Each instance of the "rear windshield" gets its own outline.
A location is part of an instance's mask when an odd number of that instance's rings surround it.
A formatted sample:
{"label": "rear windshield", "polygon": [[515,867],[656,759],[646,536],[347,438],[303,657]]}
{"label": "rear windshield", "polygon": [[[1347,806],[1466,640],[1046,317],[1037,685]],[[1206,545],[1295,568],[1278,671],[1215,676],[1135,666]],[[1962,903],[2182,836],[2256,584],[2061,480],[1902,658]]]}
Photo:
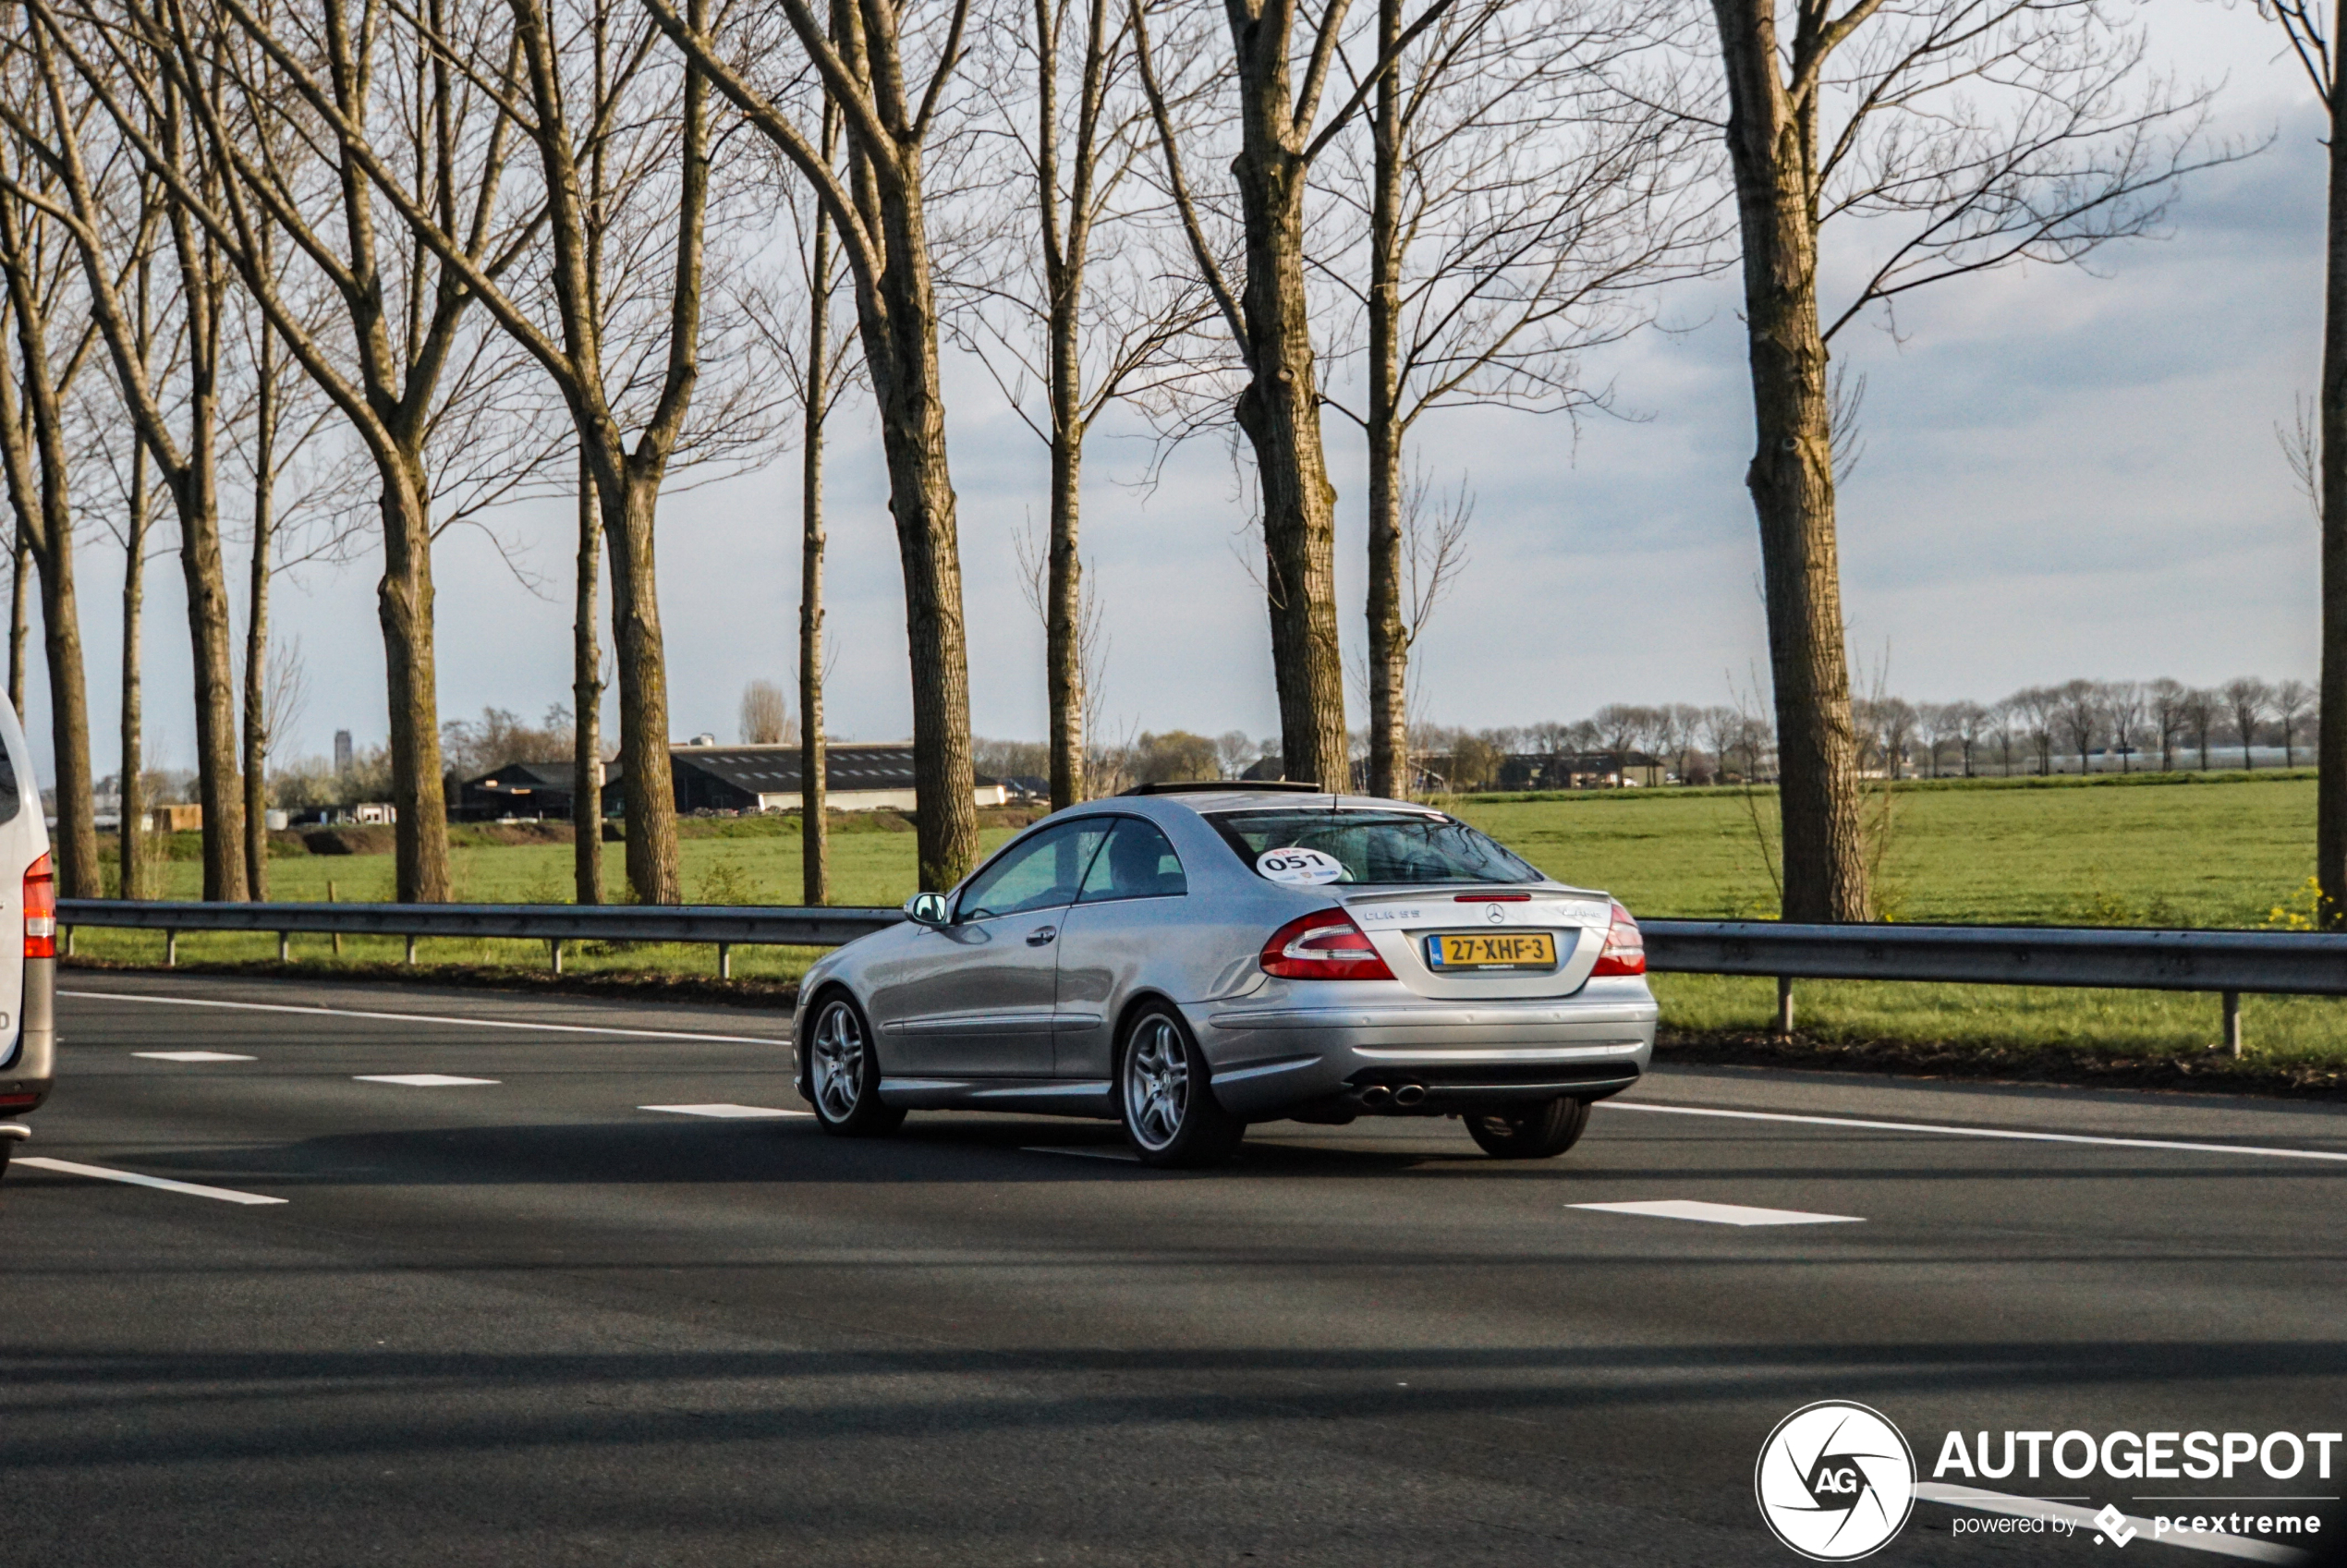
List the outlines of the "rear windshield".
{"label": "rear windshield", "polygon": [[1337,811],[1290,808],[1218,813],[1207,819],[1251,868],[1265,851],[1292,848],[1317,850],[1336,859],[1344,868],[1344,883],[1526,882],[1545,880],[1537,869],[1478,831],[1440,814],[1353,809]]}

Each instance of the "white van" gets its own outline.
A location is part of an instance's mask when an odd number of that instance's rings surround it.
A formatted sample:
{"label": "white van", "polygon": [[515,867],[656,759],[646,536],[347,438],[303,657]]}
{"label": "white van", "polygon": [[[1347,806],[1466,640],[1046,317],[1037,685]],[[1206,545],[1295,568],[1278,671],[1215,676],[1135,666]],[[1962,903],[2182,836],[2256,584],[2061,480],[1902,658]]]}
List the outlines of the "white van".
{"label": "white van", "polygon": [[0,933],[22,927],[22,961],[8,956],[13,941],[0,941],[0,1174],[17,1144],[31,1135],[21,1118],[43,1103],[53,1086],[55,1040],[54,1012],[56,924],[56,884],[39,788],[27,741],[15,712],[0,699]]}

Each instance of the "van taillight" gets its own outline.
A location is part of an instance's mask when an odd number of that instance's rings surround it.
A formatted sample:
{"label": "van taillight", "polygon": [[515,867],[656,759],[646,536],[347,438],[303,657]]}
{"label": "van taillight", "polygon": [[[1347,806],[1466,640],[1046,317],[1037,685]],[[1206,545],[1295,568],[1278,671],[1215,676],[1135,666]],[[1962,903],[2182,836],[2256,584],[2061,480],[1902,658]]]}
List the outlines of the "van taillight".
{"label": "van taillight", "polygon": [[1611,924],[1597,962],[1591,972],[1592,977],[1644,975],[1648,970],[1642,933],[1626,909],[1616,902],[1611,907]]}
{"label": "van taillight", "polygon": [[53,856],[45,851],[26,869],[23,880],[24,957],[52,959],[55,956],[56,912],[55,875]]}

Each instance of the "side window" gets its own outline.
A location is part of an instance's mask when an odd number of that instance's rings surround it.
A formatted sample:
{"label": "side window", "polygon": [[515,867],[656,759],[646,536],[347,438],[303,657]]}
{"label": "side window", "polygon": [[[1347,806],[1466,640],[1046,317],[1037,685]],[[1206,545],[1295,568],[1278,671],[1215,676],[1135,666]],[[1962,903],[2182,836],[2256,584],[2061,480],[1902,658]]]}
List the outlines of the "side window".
{"label": "side window", "polygon": [[1137,818],[1119,819],[1104,852],[1096,857],[1084,881],[1080,903],[1137,898],[1177,896],[1186,894],[1186,878],[1174,848],[1159,827]]}
{"label": "side window", "polygon": [[1063,823],[1044,831],[1013,847],[978,876],[961,896],[955,918],[966,920],[1067,906],[1075,901],[1088,867],[1107,834],[1113,819],[1092,818]]}
{"label": "side window", "polygon": [[0,747],[0,824],[14,820],[21,808],[22,796],[13,764],[5,747]]}

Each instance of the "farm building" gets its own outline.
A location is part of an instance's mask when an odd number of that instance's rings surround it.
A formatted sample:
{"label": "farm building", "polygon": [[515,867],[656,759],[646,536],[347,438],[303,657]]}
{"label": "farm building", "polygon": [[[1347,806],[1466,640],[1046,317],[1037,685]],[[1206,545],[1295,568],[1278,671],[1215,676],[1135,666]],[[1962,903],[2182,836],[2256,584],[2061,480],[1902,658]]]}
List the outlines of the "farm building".
{"label": "farm building", "polygon": [[[572,820],[574,794],[573,764],[564,761],[512,762],[457,786],[450,815],[458,820],[493,820],[503,819]],[[604,766],[603,804],[606,813],[618,809],[620,772],[616,763]]]}
{"label": "farm building", "polygon": [[[800,750],[797,745],[690,745],[672,746],[670,755],[677,809],[681,812],[783,810],[797,809],[801,802]],[[832,810],[913,809],[916,804],[912,747],[908,744],[834,744],[826,748],[827,804]],[[980,775],[974,780],[975,803],[981,808],[1006,805],[1010,794],[999,781]]]}

